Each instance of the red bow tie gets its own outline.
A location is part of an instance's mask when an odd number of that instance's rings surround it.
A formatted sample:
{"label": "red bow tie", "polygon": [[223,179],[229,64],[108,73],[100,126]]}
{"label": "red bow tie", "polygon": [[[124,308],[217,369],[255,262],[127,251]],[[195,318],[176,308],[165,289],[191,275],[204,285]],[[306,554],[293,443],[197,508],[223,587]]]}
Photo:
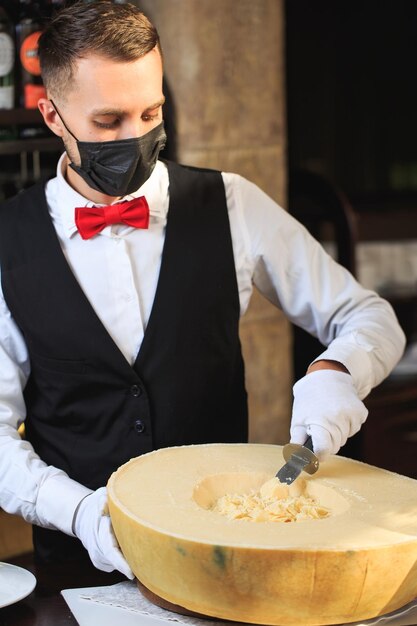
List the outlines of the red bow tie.
{"label": "red bow tie", "polygon": [[90,238],[102,231],[108,225],[119,223],[123,223],[133,227],[147,229],[149,224],[149,206],[144,196],[130,200],[102,207],[79,207],[75,208],[75,223],[82,238],[85,240]]}

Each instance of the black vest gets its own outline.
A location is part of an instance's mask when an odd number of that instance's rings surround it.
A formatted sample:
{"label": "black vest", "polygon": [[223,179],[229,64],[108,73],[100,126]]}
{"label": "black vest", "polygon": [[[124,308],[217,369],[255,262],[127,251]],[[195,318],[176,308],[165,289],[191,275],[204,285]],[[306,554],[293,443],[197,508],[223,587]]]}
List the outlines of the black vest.
{"label": "black vest", "polygon": [[[97,317],[66,262],[48,212],[43,185],[36,185],[3,205],[0,211],[0,267],[5,300],[26,341],[31,361],[31,374],[24,392],[27,408],[26,436],[42,459],[47,463],[63,469],[71,478],[93,489],[103,486],[113,471],[131,458],[161,447],[209,442],[245,442],[247,438],[247,405],[239,334],[239,300],[224,186],[220,173],[168,163],[170,202],[159,280],[151,314],[136,362],[130,366]],[[72,541],[63,534],[36,528],[34,532],[36,548],[46,559],[57,557],[48,554],[47,544],[57,544],[61,553],[67,544],[73,552]]]}

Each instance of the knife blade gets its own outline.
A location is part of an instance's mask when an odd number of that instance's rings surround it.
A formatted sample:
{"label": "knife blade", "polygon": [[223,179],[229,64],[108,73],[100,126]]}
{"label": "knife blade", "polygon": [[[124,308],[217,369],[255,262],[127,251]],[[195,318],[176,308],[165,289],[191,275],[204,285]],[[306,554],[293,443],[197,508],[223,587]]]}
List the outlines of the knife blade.
{"label": "knife blade", "polygon": [[305,471],[310,474],[314,474],[319,469],[319,461],[317,457],[314,453],[311,436],[309,436],[303,445],[290,443],[284,446],[283,451],[284,458],[286,462],[277,473],[276,476],[280,482],[288,485],[292,484],[302,471]]}

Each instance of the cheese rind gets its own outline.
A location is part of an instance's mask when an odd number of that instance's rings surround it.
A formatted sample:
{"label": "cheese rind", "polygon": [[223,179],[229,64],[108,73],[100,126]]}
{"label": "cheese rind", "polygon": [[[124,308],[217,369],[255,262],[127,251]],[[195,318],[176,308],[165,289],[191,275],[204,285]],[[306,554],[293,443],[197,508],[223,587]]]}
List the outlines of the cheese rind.
{"label": "cheese rind", "polygon": [[283,462],[282,447],[257,444],[209,444],[162,449],[131,460],[112,475],[108,485],[109,507],[114,529],[121,548],[134,573],[144,585],[162,598],[196,612],[220,618],[264,624],[290,626],[335,624],[368,619],[397,609],[417,596],[417,481],[341,457],[333,457],[324,463],[314,476],[299,479],[302,491],[330,510],[329,517],[284,524],[265,522],[258,524],[240,520],[231,520],[209,509],[214,501],[226,493],[247,493],[258,488],[274,475]]}

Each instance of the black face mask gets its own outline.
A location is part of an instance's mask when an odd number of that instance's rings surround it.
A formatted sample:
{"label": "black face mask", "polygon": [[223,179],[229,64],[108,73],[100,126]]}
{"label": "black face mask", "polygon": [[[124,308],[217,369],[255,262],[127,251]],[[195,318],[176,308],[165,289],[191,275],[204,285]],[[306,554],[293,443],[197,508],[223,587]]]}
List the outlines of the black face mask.
{"label": "black face mask", "polygon": [[70,162],[70,167],[92,188],[109,196],[118,197],[130,194],[137,190],[150,176],[156,164],[160,151],[165,147],[166,139],[163,122],[141,137],[128,139],[103,142],[89,142],[79,141],[68,128],[52,100],[51,101],[66,129],[75,138],[82,164],[76,165]]}

